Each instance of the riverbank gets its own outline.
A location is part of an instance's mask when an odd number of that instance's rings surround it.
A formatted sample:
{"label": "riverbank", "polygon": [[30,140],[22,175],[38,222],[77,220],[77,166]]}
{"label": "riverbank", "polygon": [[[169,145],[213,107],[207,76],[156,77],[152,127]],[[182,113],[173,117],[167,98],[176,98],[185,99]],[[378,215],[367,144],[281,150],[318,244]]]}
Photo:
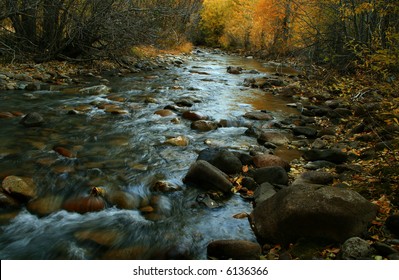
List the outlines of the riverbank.
{"label": "riverbank", "polygon": [[[366,243],[376,244],[383,243],[382,248],[396,250],[391,235],[386,229],[386,218],[397,211],[397,126],[395,113],[398,105],[385,97],[385,93],[373,90],[360,92],[354,87],[348,92],[345,82],[342,88],[331,88],[322,80],[322,76],[312,76],[298,71],[294,74],[285,74],[278,71],[283,68],[277,63],[268,63],[275,71],[265,76],[244,66],[236,65],[221,69],[216,59],[212,65],[202,64],[185,69],[186,77],[195,76],[195,85],[187,85],[187,93],[181,97],[177,93],[185,89],[179,75],[175,73],[168,74],[174,79],[164,84],[156,82],[163,78],[161,74],[148,76],[147,72],[160,69],[187,68],[185,56],[163,55],[152,60],[133,61],[134,68],[127,69],[118,64],[108,64],[103,61],[101,65],[75,66],[65,63],[51,63],[44,65],[23,65],[10,68],[5,80],[15,86],[9,89],[30,90],[34,92],[46,91],[47,87],[85,87],[86,83],[107,85],[107,77],[124,77],[141,71],[144,76],[131,80],[129,90],[123,97],[121,93],[105,95],[108,103],[117,102],[120,109],[110,108],[111,115],[133,116],[144,107],[150,116],[159,106],[165,106],[164,111],[155,111],[164,119],[183,123],[181,135],[174,135],[176,127],[165,134],[162,121],[146,116],[145,121],[157,126],[155,148],[166,135],[166,143],[181,149],[196,139],[209,146],[226,146],[240,149],[236,142],[242,127],[247,128],[245,134],[259,143],[250,158],[244,157],[237,160],[245,164],[240,168],[233,168],[234,173],[242,173],[237,177],[233,176],[230,183],[220,178],[228,189],[232,185],[244,198],[259,203],[271,194],[279,193],[288,186],[308,184],[331,185],[338,189],[350,189],[359,193],[374,205],[380,206],[378,215],[364,236]],[[62,176],[87,169],[91,172],[90,178],[96,177],[96,169],[105,170],[109,168],[123,178],[126,174],[119,174],[121,169],[127,166],[135,171],[144,171],[161,164],[156,161],[144,162],[130,162],[130,155],[118,162],[108,160],[96,163],[98,153],[107,153],[95,145],[98,131],[104,131],[98,122],[109,116],[97,115],[99,110],[109,107],[96,100],[89,100],[78,106],[58,107],[72,116],[95,116],[94,123],[80,129],[86,133],[90,130],[89,145],[83,140],[76,142],[77,134],[68,141],[58,136],[51,130],[45,129],[41,132],[46,139],[56,139],[62,147],[54,146],[54,150],[69,159],[60,166],[52,166],[53,162],[41,154],[49,145],[35,135],[33,146],[40,151],[41,158],[36,161]],[[261,89],[266,96],[277,96],[289,98],[291,103],[283,104],[294,108],[297,113],[292,116],[276,119],[273,110],[265,110],[266,103],[257,104],[258,109],[245,114],[245,122],[233,118],[216,122],[217,116],[234,107],[221,106],[217,107],[218,103],[227,101],[219,96],[223,90],[247,92],[252,88]],[[262,255],[268,258],[339,258],[340,244],[318,247],[310,253],[299,252],[300,246],[291,246],[290,239],[285,240],[276,238],[276,243],[262,244]],[[174,159],[173,149],[161,149],[162,166],[175,166],[180,170],[187,168],[187,162],[180,162],[181,154],[192,160],[193,169],[185,175],[186,182],[197,184],[198,176],[196,172],[206,170],[213,174],[215,162],[210,154],[201,159],[213,162],[212,166],[203,162],[195,164],[192,159],[192,153],[179,152],[179,159]],[[223,133],[212,139],[202,139],[207,134],[188,135],[187,126],[194,130],[220,130],[224,127],[233,129],[232,138],[222,141]],[[264,185],[263,176],[270,171],[282,175],[271,186],[266,184],[265,191],[260,198],[254,198],[253,186]],[[125,136],[126,128],[117,138],[113,135],[105,139],[111,148],[130,147],[131,138]],[[159,207],[157,202],[148,203],[144,206],[145,216],[151,215],[155,208],[168,212],[168,206]],[[97,234],[79,231],[79,239],[98,242]],[[281,161],[288,151],[298,151],[304,156],[291,160]],[[187,106],[195,108],[200,101],[208,104],[197,108],[203,111],[188,114],[181,111]],[[361,258],[388,257],[387,253],[380,253],[370,250]],[[73,159],[82,151],[90,161],[81,165]],[[214,201],[205,195],[199,202],[212,209]],[[228,158],[227,163],[237,162],[236,157],[222,150],[222,159]],[[166,106],[152,95],[171,103],[170,97],[174,104]],[[3,118],[14,116],[12,112],[2,112]],[[133,85],[143,83],[143,90],[138,91]],[[228,79],[234,76],[233,82],[240,81],[240,89]],[[234,102],[241,106],[247,106],[237,97]],[[207,85],[201,90],[201,83],[218,85],[214,88]],[[152,153],[154,144],[142,151]],[[69,153],[62,148],[69,144],[72,148]],[[72,117],[62,118],[63,122],[72,122]],[[129,251],[119,252],[123,256],[129,256]],[[214,77],[210,74],[216,70],[221,72]],[[297,224],[297,228],[315,226]],[[278,152],[282,146],[285,151],[281,156]],[[143,131],[143,137],[150,137],[147,131]],[[4,156],[12,161],[14,154]],[[213,117],[210,121],[204,119],[209,114]],[[125,184],[129,179],[117,179]],[[304,205],[309,207],[313,203],[308,201]],[[335,228],[341,231],[339,221]],[[220,169],[226,167],[223,160]],[[205,54],[199,50],[195,55]],[[195,143],[200,150],[203,145]],[[217,159],[220,151],[215,149]],[[271,130],[278,133],[267,134]],[[306,250],[313,246],[305,245]],[[281,167],[274,170],[276,164]],[[59,114],[50,116],[56,118]],[[285,176],[286,180],[280,181]]]}

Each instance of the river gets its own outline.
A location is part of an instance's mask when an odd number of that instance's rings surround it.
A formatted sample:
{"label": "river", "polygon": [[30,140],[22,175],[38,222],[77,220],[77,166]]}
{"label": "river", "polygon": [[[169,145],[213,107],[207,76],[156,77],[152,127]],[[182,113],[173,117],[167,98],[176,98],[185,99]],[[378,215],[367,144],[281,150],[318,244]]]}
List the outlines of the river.
{"label": "river", "polygon": [[[154,201],[160,216],[155,217],[135,209],[130,210],[108,207],[103,211],[81,214],[60,210],[44,216],[37,216],[24,208],[15,212],[1,212],[0,245],[0,259],[144,259],[207,259],[206,246],[211,240],[232,239],[256,241],[247,219],[234,219],[234,215],[240,213],[251,213],[252,203],[237,194],[224,201],[222,207],[210,208],[198,205],[195,198],[205,190],[183,184],[182,179],[200,151],[208,147],[224,147],[234,151],[247,152],[252,147],[258,145],[256,139],[245,135],[247,120],[242,117],[247,112],[255,110],[269,110],[277,120],[292,114],[298,114],[297,110],[286,106],[291,101],[257,89],[242,86],[245,78],[266,75],[285,69],[267,67],[264,63],[251,59],[202,50],[184,58],[184,62],[179,66],[132,74],[122,77],[108,77],[111,94],[90,95],[79,92],[82,87],[61,87],[55,90],[30,92],[20,91],[0,92],[0,111],[39,112],[45,118],[45,125],[39,128],[25,128],[19,123],[20,118],[0,119],[0,178],[11,175],[34,178],[38,196],[49,198],[47,204],[59,199],[87,193],[91,186],[101,187],[107,192],[124,191],[143,201]],[[236,125],[205,132],[198,131],[190,128],[191,121],[180,118],[179,114],[163,117],[153,113],[168,105],[175,104],[183,100],[190,100],[194,104],[190,109],[217,121],[224,120],[233,121]],[[177,186],[181,189],[171,193],[154,193],[150,187],[159,179]],[[183,135],[190,143],[186,146],[165,145],[165,140]],[[66,148],[75,155],[67,158],[54,151],[56,145]],[[239,66],[245,69],[241,75],[227,74],[227,66]],[[123,114],[112,114],[103,109],[112,106]]]}

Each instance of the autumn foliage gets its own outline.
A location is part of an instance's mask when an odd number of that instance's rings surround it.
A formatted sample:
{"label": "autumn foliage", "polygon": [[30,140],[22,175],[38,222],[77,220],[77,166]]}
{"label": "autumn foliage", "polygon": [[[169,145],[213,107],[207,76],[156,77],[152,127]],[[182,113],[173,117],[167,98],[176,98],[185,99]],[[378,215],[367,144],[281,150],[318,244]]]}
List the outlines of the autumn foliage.
{"label": "autumn foliage", "polygon": [[399,2],[392,0],[387,1],[377,0],[281,0],[203,0],[201,29],[206,43],[226,48],[242,49],[265,55],[273,55],[300,54],[317,61],[345,65],[349,61],[357,60],[357,66],[362,67],[375,71],[385,71],[398,70],[399,60]]}

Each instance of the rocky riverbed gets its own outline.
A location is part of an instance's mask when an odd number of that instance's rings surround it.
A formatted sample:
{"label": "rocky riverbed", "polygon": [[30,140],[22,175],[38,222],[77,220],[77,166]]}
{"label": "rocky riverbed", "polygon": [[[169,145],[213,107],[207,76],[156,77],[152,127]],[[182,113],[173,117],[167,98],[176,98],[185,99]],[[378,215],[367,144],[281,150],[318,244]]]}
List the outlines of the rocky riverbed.
{"label": "rocky riverbed", "polygon": [[[308,77],[302,71],[276,63],[258,62],[251,58],[239,58],[213,51],[197,50],[188,56],[162,56],[151,62],[136,63],[135,68],[99,70],[66,66],[23,65],[0,73],[1,99],[0,117],[5,133],[2,137],[0,178],[2,182],[1,201],[2,234],[0,255],[4,259],[26,258],[143,259],[213,258],[220,259],[353,259],[398,258],[398,218],[394,213],[397,208],[395,174],[397,168],[395,151],[398,147],[396,124],[381,126],[375,125],[382,96],[376,93],[350,100],[337,97],[332,92],[310,92]],[[381,155],[393,159],[393,165],[373,164]],[[45,239],[53,233],[56,245],[49,245]],[[54,223],[65,230],[61,233],[53,228]],[[46,247],[41,255],[37,246]],[[30,243],[26,250],[20,245]]]}

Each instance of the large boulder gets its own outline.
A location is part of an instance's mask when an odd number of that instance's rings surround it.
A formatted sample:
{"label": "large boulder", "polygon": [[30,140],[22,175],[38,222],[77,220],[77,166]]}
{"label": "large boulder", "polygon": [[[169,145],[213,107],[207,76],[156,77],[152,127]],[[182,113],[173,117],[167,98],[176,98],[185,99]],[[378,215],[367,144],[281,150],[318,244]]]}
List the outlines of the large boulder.
{"label": "large boulder", "polygon": [[221,192],[225,193],[230,193],[233,186],[233,184],[228,180],[228,176],[223,172],[219,169],[206,161],[202,160],[199,160],[192,164],[189,170],[183,180],[184,183],[191,183],[197,185],[206,189],[223,191]]}
{"label": "large boulder", "polygon": [[258,205],[252,212],[249,218],[253,229],[258,239],[261,243],[270,242],[286,244],[293,243],[300,238],[320,238],[333,241],[342,242],[353,236],[360,236],[366,231],[368,223],[374,219],[378,208],[373,204],[354,191],[326,186],[323,187],[317,186],[298,185],[285,188],[281,190],[276,194]]}

